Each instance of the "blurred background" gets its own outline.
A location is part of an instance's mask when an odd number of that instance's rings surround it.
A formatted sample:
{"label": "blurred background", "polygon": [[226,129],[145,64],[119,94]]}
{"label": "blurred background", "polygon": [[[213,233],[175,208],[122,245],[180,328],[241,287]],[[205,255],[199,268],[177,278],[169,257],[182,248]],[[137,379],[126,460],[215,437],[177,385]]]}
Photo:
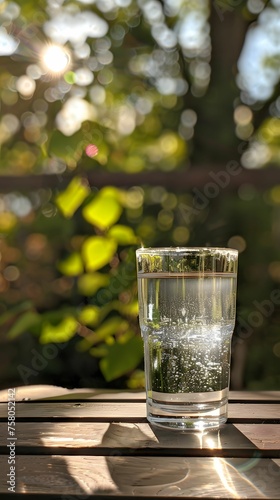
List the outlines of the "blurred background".
{"label": "blurred background", "polygon": [[0,5],[0,88],[1,104],[0,127],[0,387],[36,384],[54,384],[69,387],[106,387],[139,389],[144,387],[142,340],[139,333],[135,265],[135,249],[140,246],[228,246],[240,250],[237,319],[232,351],[232,389],[274,390],[280,386],[280,1],[246,0],[29,0],[1,1]]}

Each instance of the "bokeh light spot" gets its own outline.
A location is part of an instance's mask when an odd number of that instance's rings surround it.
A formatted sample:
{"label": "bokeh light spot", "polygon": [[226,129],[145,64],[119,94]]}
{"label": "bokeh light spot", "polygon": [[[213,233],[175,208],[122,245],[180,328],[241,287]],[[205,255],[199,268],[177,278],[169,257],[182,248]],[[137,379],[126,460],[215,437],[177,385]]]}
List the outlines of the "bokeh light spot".
{"label": "bokeh light spot", "polygon": [[270,192],[270,198],[273,203],[277,205],[279,205],[280,203],[280,185],[277,185],[272,188]]}
{"label": "bokeh light spot", "polygon": [[4,269],[3,274],[4,278],[8,281],[15,281],[19,278],[20,274],[19,269],[15,266],[11,266],[8,266]]}
{"label": "bokeh light spot", "polygon": [[57,210],[55,206],[51,203],[47,203],[42,209],[42,213],[44,217],[49,218],[53,217],[57,214]]}
{"label": "bokeh light spot", "polygon": [[194,127],[197,121],[197,115],[195,111],[191,109],[187,109],[182,112],[181,119],[182,124],[187,127]]}
{"label": "bokeh light spot", "polygon": [[179,226],[175,228],[172,234],[173,239],[175,243],[181,244],[185,244],[189,239],[190,235],[190,232],[188,228],[183,226]]}
{"label": "bokeh light spot", "polygon": [[250,184],[242,184],[239,188],[238,190],[238,194],[239,198],[245,201],[250,201],[254,199],[255,197],[257,192],[254,186]]}
{"label": "bokeh light spot", "polygon": [[4,212],[0,213],[0,232],[4,232],[2,233],[8,232],[15,227],[17,223],[17,219],[15,215],[13,213],[9,212]]}
{"label": "bokeh light spot", "polygon": [[280,261],[273,261],[272,263],[271,261],[268,267],[268,273],[273,280],[273,281],[278,282],[280,282]]}
{"label": "bokeh light spot", "polygon": [[234,120],[237,125],[239,125],[243,126],[247,125],[252,121],[253,115],[253,114],[250,108],[246,106],[242,105],[239,106],[238,105],[234,111]]}
{"label": "bokeh light spot", "polygon": [[94,79],[94,76],[91,70],[83,67],[76,70],[75,75],[75,80],[77,85],[82,86],[86,86],[92,83]]}
{"label": "bokeh light spot", "polygon": [[273,347],[273,352],[275,355],[276,356],[280,358],[280,342],[277,342]]}
{"label": "bokeh light spot", "polygon": [[165,195],[161,202],[163,208],[169,210],[167,209],[171,209],[171,210],[175,208],[177,204],[177,198],[175,194],[171,193],[166,193],[166,197]]}
{"label": "bokeh light spot", "polygon": [[89,144],[88,146],[87,144],[85,151],[87,156],[91,158],[92,158],[98,154],[98,148],[97,146],[93,144]]}
{"label": "bokeh light spot", "polygon": [[21,95],[25,97],[31,97],[35,91],[36,85],[34,80],[26,75],[21,75],[18,79],[16,83],[16,88]]}
{"label": "bokeh light spot", "polygon": [[74,72],[73,71],[69,71],[64,75],[64,79],[67,83],[72,85],[73,84],[76,82],[76,76]]}
{"label": "bokeh light spot", "polygon": [[228,240],[228,246],[237,250],[238,250],[239,253],[241,253],[245,250],[247,245],[245,240],[242,236],[236,235],[235,235]]}
{"label": "bokeh light spot", "polygon": [[142,188],[137,186],[136,186],[129,189],[126,194],[125,197],[126,206],[133,209],[137,209],[141,207],[143,205],[144,197],[144,192]]}
{"label": "bokeh light spot", "polygon": [[173,222],[174,216],[173,212],[168,210],[162,209],[158,214],[158,225],[161,230],[167,230],[171,228]]}
{"label": "bokeh light spot", "polygon": [[164,154],[168,155],[172,155],[176,153],[178,146],[178,142],[177,137],[173,134],[169,133],[171,134],[166,134],[161,138],[160,143],[161,148]]}
{"label": "bokeh light spot", "polygon": [[0,56],[8,56],[14,53],[19,45],[19,41],[15,40],[12,36],[9,35],[4,27],[0,27]]}
{"label": "bokeh light spot", "polygon": [[46,256],[47,252],[46,250],[47,248],[47,239],[45,235],[38,233],[34,233],[30,235],[26,238],[25,245],[25,255],[26,255],[28,259],[34,260],[38,259],[44,255]]}

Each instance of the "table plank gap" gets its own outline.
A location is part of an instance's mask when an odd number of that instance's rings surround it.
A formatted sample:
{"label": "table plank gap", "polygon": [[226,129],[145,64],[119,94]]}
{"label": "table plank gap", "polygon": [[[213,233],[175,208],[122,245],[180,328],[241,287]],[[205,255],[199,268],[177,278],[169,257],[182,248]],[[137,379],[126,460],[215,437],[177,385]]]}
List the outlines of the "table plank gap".
{"label": "table plank gap", "polygon": [[246,403],[255,404],[260,404],[264,405],[269,404],[267,405],[274,404],[280,404],[280,398],[279,400],[273,399],[269,399],[265,400],[261,399],[250,399],[246,402],[245,400],[241,399],[233,399],[229,398],[229,403],[232,404],[248,404]]}
{"label": "table plank gap", "polygon": [[[77,423],[81,422],[86,423],[123,423],[121,422],[128,423],[140,424],[147,423],[147,417],[129,417],[131,416],[123,417],[83,417],[79,418],[75,417],[47,417],[49,418],[43,417],[34,417],[33,419],[30,417],[17,417],[17,422],[22,423],[34,422],[35,423],[66,423],[68,422],[73,423]],[[280,418],[276,419],[272,418],[263,419],[265,418],[245,418],[228,418],[227,423],[234,424],[249,424],[256,425],[254,424],[269,425],[280,425]],[[7,422],[7,419],[3,417],[0,418],[0,423],[4,423]]]}
{"label": "table plank gap", "polygon": [[[70,404],[91,403],[103,403],[134,404],[136,403],[141,404],[145,404],[146,399],[142,398],[134,399],[117,398],[119,399],[111,398],[107,398],[105,399],[101,398],[87,399],[89,398],[83,399],[70,399],[72,398],[67,399],[53,398],[54,399],[42,398],[43,399],[37,398],[39,399],[33,400],[16,401],[16,404],[23,403],[31,406],[38,403],[43,404],[55,404],[66,403]],[[264,404],[262,400],[260,404]],[[0,404],[4,404],[1,401]],[[276,401],[271,401],[274,403]]]}
{"label": "table plank gap", "polygon": [[[65,494],[41,493],[39,498],[43,500],[116,500],[116,498],[120,498],[120,496],[112,495],[104,493],[104,494],[77,494],[73,499],[73,496],[69,494]],[[24,496],[24,500],[38,500],[38,493],[25,493]],[[151,500],[151,495],[140,495],[142,496],[134,495],[132,497],[128,496],[128,498],[133,498],[133,500]],[[13,500],[22,500],[23,496],[21,493],[13,493]],[[156,498],[158,500],[166,500],[167,496],[157,495]],[[228,496],[219,496],[219,500],[229,500],[230,497]],[[266,496],[264,500],[275,500],[276,497]],[[206,496],[208,497],[202,496],[203,500],[213,500],[213,497]],[[173,500],[177,499],[179,500],[184,497],[172,495]],[[250,497],[250,500],[260,500],[260,497]],[[121,495],[125,498],[128,495]],[[184,498],[190,498],[189,496]],[[246,499],[249,497],[243,497]]]}
{"label": "table plank gap", "polygon": [[[61,399],[56,397],[57,398],[39,398],[35,400],[30,399],[22,400],[21,401],[17,400],[17,404],[21,402],[25,404],[33,405],[34,404],[40,403],[57,404],[63,401],[63,403],[90,403],[88,402],[101,403],[105,402],[108,403],[116,403],[116,398],[96,398],[87,398],[83,399],[77,398],[78,399],[64,398]],[[266,405],[276,404],[280,405],[280,400],[270,399],[265,400],[259,399],[249,399],[250,404],[259,405],[259,404]],[[142,404],[146,402],[146,398],[137,398],[132,399],[118,398],[117,401],[121,404],[131,404],[138,403]],[[233,405],[236,404],[247,404],[245,400],[239,399],[229,399],[229,404]],[[4,402],[1,400],[0,404]]]}
{"label": "table plank gap", "polygon": [[[74,448],[70,448],[58,446],[54,449],[53,447],[36,447],[30,446],[28,447],[16,446],[16,455],[27,456],[47,455],[52,456],[54,452],[58,456],[102,456],[109,457],[113,456],[140,457],[209,457],[232,458],[245,458],[250,459],[271,458],[280,459],[280,450],[273,449],[259,450],[248,448],[214,449],[201,448],[152,448],[128,448],[123,447],[111,448],[104,447],[90,448],[86,447]],[[8,456],[10,451],[4,446],[0,446],[0,454]]]}

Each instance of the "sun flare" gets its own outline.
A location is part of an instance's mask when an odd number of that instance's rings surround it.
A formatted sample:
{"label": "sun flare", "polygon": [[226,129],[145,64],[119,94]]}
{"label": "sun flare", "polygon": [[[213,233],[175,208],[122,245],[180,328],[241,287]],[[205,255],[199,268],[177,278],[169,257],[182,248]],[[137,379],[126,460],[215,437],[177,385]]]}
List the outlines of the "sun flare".
{"label": "sun flare", "polygon": [[42,62],[45,68],[49,71],[54,74],[58,74],[66,71],[69,67],[71,62],[71,58],[69,52],[62,46],[53,44],[45,47],[42,52],[41,56]]}

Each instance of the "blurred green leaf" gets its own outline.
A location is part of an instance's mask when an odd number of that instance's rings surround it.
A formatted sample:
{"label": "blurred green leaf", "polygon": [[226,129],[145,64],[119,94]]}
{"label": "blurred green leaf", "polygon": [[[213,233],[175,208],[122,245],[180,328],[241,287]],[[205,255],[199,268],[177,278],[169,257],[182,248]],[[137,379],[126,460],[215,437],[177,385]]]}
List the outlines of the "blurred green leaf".
{"label": "blurred green leaf", "polygon": [[4,312],[0,317],[0,327],[8,321],[12,319],[16,316],[23,311],[24,311],[28,310],[32,308],[32,302],[28,301],[23,301],[18,305],[14,307],[10,307],[8,311]]}
{"label": "blurred green leaf", "polygon": [[78,323],[73,316],[69,316],[61,321],[58,325],[53,325],[48,323],[43,326],[42,331],[40,338],[41,343],[64,342],[68,341],[74,336],[76,332],[78,327]]}
{"label": "blurred green leaf", "polygon": [[134,300],[133,302],[126,304],[119,301],[115,301],[113,302],[114,308],[120,312],[121,313],[125,315],[136,317],[138,315],[139,311],[139,309],[138,300]]}
{"label": "blurred green leaf", "polygon": [[67,162],[67,163],[72,162],[74,157],[77,159],[81,156],[84,148],[84,134],[82,129],[70,136],[65,136],[61,131],[55,130],[52,135],[49,143],[48,150],[49,155],[59,158]]}
{"label": "blurred green leaf", "polygon": [[96,306],[95,306],[87,305],[89,306],[85,306],[80,312],[78,318],[81,323],[85,325],[96,326],[99,321],[100,315],[100,308]]}
{"label": "blurred green leaf", "polygon": [[126,331],[129,325],[128,322],[121,317],[120,316],[116,316],[111,318],[110,318],[103,323],[96,331],[95,333],[98,340],[99,341],[106,339],[108,335],[120,333],[120,331]]}
{"label": "blurred green leaf", "polygon": [[119,202],[121,204],[122,204],[123,198],[123,191],[118,188],[109,185],[102,188],[99,193],[102,197],[112,198]]}
{"label": "blurred green leaf", "polygon": [[111,336],[127,330],[129,326],[128,322],[119,316],[114,316],[104,321],[100,327],[82,340],[79,344],[78,348],[81,352],[87,350],[92,346],[100,342],[105,340]]}
{"label": "blurred green leaf", "polygon": [[77,310],[75,306],[71,306],[73,307],[60,307],[57,309],[47,311],[43,313],[42,312],[42,317],[44,324],[50,323],[53,325],[59,325],[63,319],[70,317],[75,316],[76,310]]}
{"label": "blurred green leaf", "polygon": [[61,273],[67,276],[76,276],[82,274],[84,270],[84,267],[83,262],[81,256],[78,252],[75,252],[71,254],[64,260],[59,262],[57,267]]}
{"label": "blurred green leaf", "polygon": [[79,292],[81,295],[90,296],[95,294],[101,287],[106,286],[108,285],[109,281],[109,276],[101,273],[95,272],[96,273],[88,274],[84,274],[78,278],[78,288]]}
{"label": "blurred green leaf", "polygon": [[41,316],[37,313],[33,311],[28,311],[20,316],[19,318],[14,324],[11,328],[8,333],[8,338],[13,339],[20,335],[29,331],[33,327],[38,325],[42,320],[41,321]]}
{"label": "blurred green leaf", "polygon": [[128,226],[122,225],[115,225],[108,231],[108,236],[115,240],[120,245],[124,245],[137,244],[138,240],[132,228]]}
{"label": "blurred green leaf", "polygon": [[117,342],[112,345],[108,346],[108,355],[103,358],[100,362],[100,368],[107,382],[114,380],[119,377],[126,374],[137,367],[141,361],[143,357],[143,343],[141,338],[134,336],[125,343],[121,343]]}
{"label": "blurred green leaf", "polygon": [[139,370],[141,369],[133,371],[127,382],[127,387],[132,390],[143,389],[145,388],[145,374],[144,370]]}
{"label": "blurred green leaf", "polygon": [[84,243],[82,247],[82,256],[86,266],[87,271],[93,271],[97,270],[101,268],[110,262],[114,255],[117,249],[117,245],[115,241],[111,239],[104,237],[99,236],[95,236],[87,239]]}
{"label": "blurred green leaf", "polygon": [[86,179],[78,177],[74,177],[63,193],[58,194],[56,198],[56,204],[66,218],[72,217],[75,212],[83,202],[90,192],[90,188]]}
{"label": "blurred green leaf", "polygon": [[108,228],[118,220],[122,212],[122,208],[118,201],[114,198],[108,195],[100,193],[95,197],[93,201],[88,204],[83,210],[83,215],[86,220],[100,229],[104,230]]}
{"label": "blurred green leaf", "polygon": [[101,358],[107,355],[108,353],[108,345],[106,344],[99,345],[101,346],[91,348],[89,352],[92,356],[97,358]]}

